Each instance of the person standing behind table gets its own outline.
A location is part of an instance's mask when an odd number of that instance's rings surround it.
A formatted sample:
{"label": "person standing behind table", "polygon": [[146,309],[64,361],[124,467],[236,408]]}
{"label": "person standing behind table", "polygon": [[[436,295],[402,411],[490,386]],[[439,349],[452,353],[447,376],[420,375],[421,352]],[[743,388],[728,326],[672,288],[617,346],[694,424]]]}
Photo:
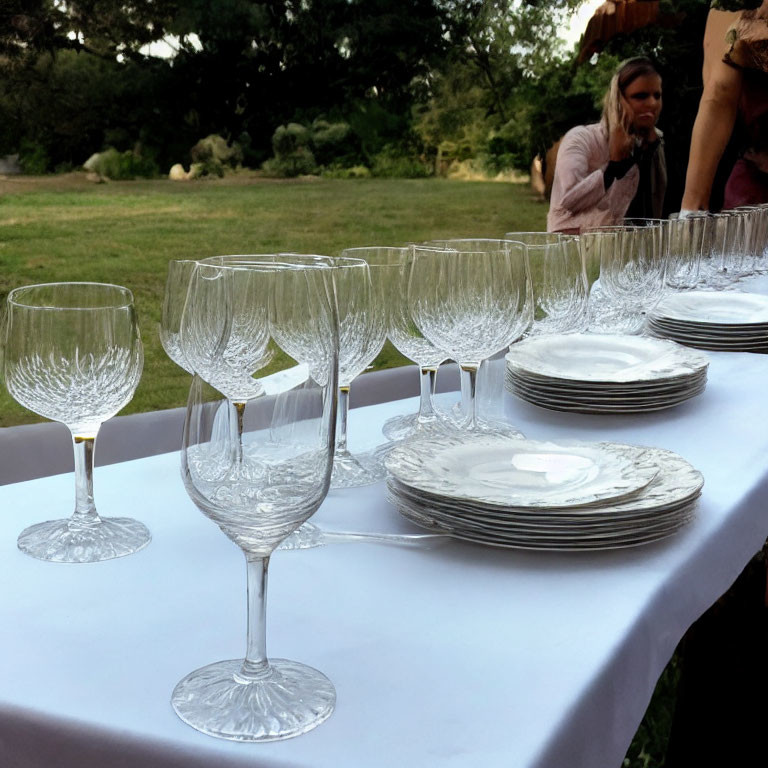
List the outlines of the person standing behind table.
{"label": "person standing behind table", "polygon": [[746,142],[733,168],[726,184],[723,208],[728,209],[741,205],[768,202],[768,0],[714,0],[708,15],[704,38],[703,92],[692,134],[685,190],[681,207],[684,211],[708,210],[713,182],[718,165],[739,117],[745,129]]}
{"label": "person standing behind table", "polygon": [[661,218],[667,183],[666,164],[661,133],[656,127],[662,104],[662,81],[652,62],[643,56],[622,62],[614,75],[605,97],[601,123],[572,128],[565,136],[558,152],[547,224],[549,231],[576,233],[587,227],[619,224],[625,217],[640,218]]}

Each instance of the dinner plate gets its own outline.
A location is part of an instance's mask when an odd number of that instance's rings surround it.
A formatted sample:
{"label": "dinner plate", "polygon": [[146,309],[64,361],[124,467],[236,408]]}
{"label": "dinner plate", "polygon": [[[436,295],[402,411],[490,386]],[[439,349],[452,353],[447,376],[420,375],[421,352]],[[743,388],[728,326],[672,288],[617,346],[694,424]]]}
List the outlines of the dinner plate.
{"label": "dinner plate", "polygon": [[512,385],[509,390],[521,399],[532,404],[552,410],[592,414],[634,414],[662,410],[678,405],[702,393],[705,389],[706,384],[702,382],[699,386],[682,393],[652,400],[641,400],[626,398],[616,398],[605,400],[594,398],[577,399],[572,397],[561,398],[554,395],[537,393],[531,394],[523,388]]}
{"label": "dinner plate", "polygon": [[706,384],[706,378],[698,376],[664,388],[653,387],[646,389],[629,389],[570,387],[566,387],[554,384],[533,383],[521,377],[512,374],[507,377],[506,381],[515,388],[536,395],[560,397],[576,401],[581,400],[598,403],[625,402],[635,402],[640,403],[649,401],[662,400],[684,394],[693,390],[698,389]]}
{"label": "dinner plate", "polygon": [[506,357],[507,368],[550,379],[610,384],[655,381],[687,376],[705,370],[708,365],[708,358],[700,353],[663,340],[637,336],[582,334],[563,334],[553,336],[533,337],[512,345]]}
{"label": "dinner plate", "polygon": [[545,509],[521,507],[514,505],[490,505],[478,500],[470,499],[459,501],[440,492],[426,492],[401,480],[394,475],[388,479],[394,490],[402,487],[416,499],[425,499],[446,505],[447,509],[459,509],[490,519],[507,520],[512,515],[518,519],[546,521],[583,519],[587,516],[601,519],[625,513],[638,514],[665,509],[689,502],[698,496],[705,482],[701,473],[680,456],[669,450],[657,448],[641,448],[637,446],[626,446],[642,450],[643,461],[651,463],[657,468],[657,473],[651,482],[631,497],[598,505],[582,507],[564,506],[552,506]]}
{"label": "dinner plate", "polygon": [[502,436],[481,434],[442,438],[438,441],[427,438],[393,448],[386,461],[387,470],[403,483],[421,491],[461,500],[478,501],[484,504],[536,508],[591,505],[628,496],[647,486],[658,472],[657,464],[644,458],[645,449],[613,443],[545,442],[509,438]]}
{"label": "dinner plate", "polygon": [[680,456],[664,449],[645,449],[642,459],[654,462],[658,469],[656,476],[647,486],[626,498],[598,505],[578,507],[543,508],[490,505],[478,500],[458,499],[440,492],[427,492],[402,482],[394,475],[387,480],[388,496],[403,516],[425,528],[441,531],[457,538],[501,547],[571,551],[609,549],[657,541],[677,531],[692,519],[703,484],[702,475]]}
{"label": "dinner plate", "polygon": [[768,324],[768,296],[759,294],[724,291],[719,292],[699,291],[670,294],[660,302],[653,311],[651,317],[658,318],[666,318],[700,324],[708,324],[716,326],[735,325]]}
{"label": "dinner plate", "polygon": [[693,382],[706,381],[707,371],[706,369],[684,376],[654,381],[634,381],[619,383],[605,383],[548,378],[532,375],[525,371],[507,367],[506,372],[506,380],[513,380],[527,385],[531,387],[537,387],[577,394],[586,394],[591,393],[598,394],[611,393],[631,395],[637,393],[667,392],[686,387],[691,386]]}

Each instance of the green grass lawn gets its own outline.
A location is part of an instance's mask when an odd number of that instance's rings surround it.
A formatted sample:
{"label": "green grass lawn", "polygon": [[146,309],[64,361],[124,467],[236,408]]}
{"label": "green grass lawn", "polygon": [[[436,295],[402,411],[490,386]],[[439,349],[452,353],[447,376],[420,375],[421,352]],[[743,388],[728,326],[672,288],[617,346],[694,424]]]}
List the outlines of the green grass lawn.
{"label": "green grass lawn", "polygon": [[[166,357],[157,334],[168,259],[195,258],[227,253],[267,253],[283,250],[334,255],[347,246],[394,245],[440,237],[465,236],[501,237],[508,230],[544,230],[547,205],[536,200],[526,184],[390,179],[273,181],[242,175],[222,180],[181,183],[163,180],[89,184],[76,176],[0,183],[0,299],[4,300],[10,288],[25,284],[55,281],[93,281],[118,283],[134,291],[145,351],[144,373],[137,392],[123,413],[169,408],[185,403],[189,384],[189,377]],[[14,402],[4,390],[0,394],[0,427],[41,420]],[[388,346],[375,364],[382,368],[404,361]]]}

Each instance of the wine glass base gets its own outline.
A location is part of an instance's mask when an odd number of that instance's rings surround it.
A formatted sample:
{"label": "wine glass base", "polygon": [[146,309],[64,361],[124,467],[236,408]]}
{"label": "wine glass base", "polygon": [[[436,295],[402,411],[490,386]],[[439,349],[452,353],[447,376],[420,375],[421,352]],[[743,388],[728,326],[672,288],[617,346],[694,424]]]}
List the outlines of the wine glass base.
{"label": "wine glass base", "polygon": [[426,421],[419,421],[419,413],[412,414],[402,415],[390,418],[384,424],[382,428],[382,433],[388,440],[397,441],[419,437],[432,435],[445,431],[437,415],[434,419]]}
{"label": "wine glass base", "polygon": [[503,435],[507,437],[524,439],[524,434],[514,426],[505,421],[486,417],[476,417],[473,427],[466,426],[461,403],[456,403],[450,411],[443,414],[443,434],[447,431],[463,433]]}
{"label": "wine glass base", "polygon": [[244,681],[239,676],[243,660],[230,660],[214,663],[190,673],[176,685],[171,698],[172,705],[178,716],[190,726],[210,736],[241,742],[264,742],[286,739],[305,733],[325,721],[332,713],[335,705],[336,693],[333,685],[327,677],[313,668],[300,663],[283,659],[269,659],[270,673],[264,680]]}
{"label": "wine glass base", "polygon": [[130,555],[146,546],[151,541],[151,535],[146,526],[136,520],[128,518],[101,518],[101,522],[88,526],[76,525],[71,518],[36,524],[22,531],[17,542],[19,549],[26,554],[41,560],[65,563],[80,563],[97,562]]}
{"label": "wine glass base", "polygon": [[378,459],[375,450],[363,454],[337,453],[334,458],[331,480],[331,489],[358,487],[376,483],[384,479],[386,475],[386,469]]}
{"label": "wine glass base", "polygon": [[277,550],[293,550],[314,548],[323,545],[323,538],[321,529],[312,523],[307,521],[294,531],[280,543]]}

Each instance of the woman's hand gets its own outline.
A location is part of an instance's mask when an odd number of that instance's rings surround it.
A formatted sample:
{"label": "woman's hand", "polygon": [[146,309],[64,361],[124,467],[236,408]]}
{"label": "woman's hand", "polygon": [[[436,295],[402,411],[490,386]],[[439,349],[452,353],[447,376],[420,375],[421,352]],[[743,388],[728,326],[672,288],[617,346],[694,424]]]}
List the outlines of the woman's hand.
{"label": "woman's hand", "polygon": [[628,158],[632,153],[634,146],[634,138],[630,131],[630,125],[627,119],[627,109],[622,103],[619,107],[619,113],[612,122],[609,138],[609,159],[613,162],[617,162]]}

